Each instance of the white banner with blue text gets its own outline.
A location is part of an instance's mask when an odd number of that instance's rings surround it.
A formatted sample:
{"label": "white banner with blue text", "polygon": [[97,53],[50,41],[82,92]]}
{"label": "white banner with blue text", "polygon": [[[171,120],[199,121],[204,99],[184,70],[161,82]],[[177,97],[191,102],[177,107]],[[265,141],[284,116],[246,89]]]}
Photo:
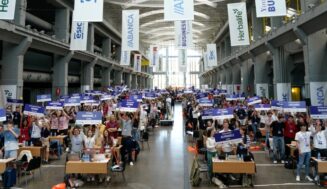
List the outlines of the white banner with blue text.
{"label": "white banner with blue text", "polygon": [[15,13],[16,1],[17,0],[1,0],[0,3],[0,20],[14,20]]}
{"label": "white banner with blue text", "polygon": [[70,50],[75,50],[86,51],[87,49],[87,45],[88,27],[88,22],[74,22],[73,20],[72,25],[71,37],[70,46]]}
{"label": "white banner with blue text", "polygon": [[186,72],[187,64],[187,49],[179,49],[178,54],[179,67],[179,71],[182,72]]}
{"label": "white banner with blue text", "polygon": [[246,3],[244,2],[240,2],[242,3],[236,3],[228,4],[228,16],[229,26],[230,32],[231,46],[239,46],[248,45],[250,44],[249,39],[248,23],[247,18]]}
{"label": "white banner with blue text", "polygon": [[175,43],[177,48],[182,49],[190,48],[192,45],[193,36],[192,31],[192,21],[187,21],[183,20],[185,21],[175,21]]}
{"label": "white banner with blue text", "polygon": [[120,65],[127,66],[131,65],[130,64],[130,56],[131,52],[129,51],[122,51],[121,54]]}
{"label": "white banner with blue text", "polygon": [[150,62],[149,66],[152,67],[156,67],[154,66],[158,65],[159,61],[159,47],[156,45],[150,45]]}
{"label": "white banner with blue text", "polygon": [[122,15],[122,51],[138,51],[139,49],[139,10],[123,10]]}
{"label": "white banner with blue text", "polygon": [[194,20],[194,1],[192,0],[164,0],[164,20],[167,21],[186,20]]}
{"label": "white banner with blue text", "polygon": [[134,54],[134,70],[138,72],[141,72],[141,65],[142,55],[140,54]]}
{"label": "white banner with blue text", "polygon": [[327,105],[326,101],[327,103],[327,82],[310,82],[310,94],[311,102],[312,106],[325,106]]}
{"label": "white banner with blue text", "polygon": [[80,21],[89,22],[103,22],[103,16],[104,0],[75,0],[73,17],[73,21],[77,21],[82,22]]}
{"label": "white banner with blue text", "polygon": [[211,67],[217,66],[217,55],[216,44],[207,44],[207,52],[208,66]]}
{"label": "white banner with blue text", "polygon": [[257,17],[268,17],[281,16],[285,16],[287,15],[286,2],[285,0],[255,0],[256,6],[256,11]]}

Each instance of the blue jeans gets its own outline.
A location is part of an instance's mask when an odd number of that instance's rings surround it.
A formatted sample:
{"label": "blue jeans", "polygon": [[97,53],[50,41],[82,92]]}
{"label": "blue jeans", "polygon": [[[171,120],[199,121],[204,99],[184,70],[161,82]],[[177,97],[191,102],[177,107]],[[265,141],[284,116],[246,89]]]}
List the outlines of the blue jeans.
{"label": "blue jeans", "polygon": [[17,150],[5,150],[4,153],[4,159],[13,158],[17,158]]}
{"label": "blue jeans", "polygon": [[208,168],[209,178],[211,179],[213,175],[213,171],[212,173],[213,168],[212,165],[213,167],[212,158],[215,157],[216,157],[217,153],[218,152],[213,152],[207,151],[207,162]]}
{"label": "blue jeans", "polygon": [[257,124],[252,123],[252,126],[251,124],[254,136],[255,140],[256,138],[257,128]]}
{"label": "blue jeans", "polygon": [[133,128],[131,133],[134,140],[139,141],[140,139],[140,134],[138,129],[134,128]]}
{"label": "blue jeans", "polygon": [[305,166],[305,175],[308,176],[309,176],[310,160],[311,156],[311,152],[304,152],[306,153],[299,154],[299,160],[297,166],[297,176],[300,176],[301,168],[302,168],[304,164]]}
{"label": "blue jeans", "polygon": [[54,144],[58,144],[56,145],[57,147],[57,157],[58,155],[59,159],[62,154],[62,150],[59,140],[53,140],[51,141],[50,142],[50,146]]}
{"label": "blue jeans", "polygon": [[273,159],[274,161],[277,160],[278,153],[277,155],[278,151],[281,158],[281,160],[284,160],[285,158],[285,146],[284,137],[273,136],[273,149],[274,155]]}
{"label": "blue jeans", "polygon": [[[268,146],[270,134],[270,131],[266,131],[266,140],[265,138],[266,146],[266,150],[269,150]],[[270,143],[269,145],[271,145]]]}

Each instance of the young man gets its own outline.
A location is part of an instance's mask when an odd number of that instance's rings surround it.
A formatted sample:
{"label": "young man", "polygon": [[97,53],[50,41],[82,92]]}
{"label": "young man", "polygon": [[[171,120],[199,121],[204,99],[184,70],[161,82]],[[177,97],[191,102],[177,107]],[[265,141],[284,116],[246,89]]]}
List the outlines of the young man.
{"label": "young man", "polygon": [[18,146],[19,129],[18,128],[14,128],[13,121],[9,120],[7,124],[7,129],[5,129],[4,134],[4,157],[5,159],[12,158],[17,158],[17,151],[19,147]]}
{"label": "young man", "polygon": [[285,157],[285,151],[284,132],[285,125],[284,120],[284,116],[280,114],[279,116],[278,114],[278,120],[271,123],[273,124],[271,124],[273,139],[273,143],[274,159],[273,163],[276,164],[277,162],[277,156],[279,155],[281,159],[281,162],[283,165]]}

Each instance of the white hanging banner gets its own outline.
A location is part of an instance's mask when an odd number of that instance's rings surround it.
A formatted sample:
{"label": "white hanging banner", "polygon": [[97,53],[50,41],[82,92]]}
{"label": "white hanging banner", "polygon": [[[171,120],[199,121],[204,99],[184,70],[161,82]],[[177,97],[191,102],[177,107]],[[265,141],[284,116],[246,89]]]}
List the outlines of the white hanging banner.
{"label": "white hanging banner", "polygon": [[190,48],[192,45],[193,36],[192,31],[192,21],[188,21],[185,20],[181,21],[175,21],[175,43],[177,47],[178,48],[183,49]]}
{"label": "white hanging banner", "polygon": [[179,63],[179,71],[182,72],[186,72],[186,71],[187,65],[186,67],[187,61],[187,50],[185,49],[179,49],[178,59]]}
{"label": "white hanging banner", "polygon": [[14,20],[15,13],[16,1],[17,0],[1,0],[0,3],[0,20]]}
{"label": "white hanging banner", "polygon": [[158,65],[159,61],[159,47],[156,45],[150,45],[150,62],[149,66],[152,67],[156,67],[154,66]]}
{"label": "white hanging banner", "polygon": [[142,55],[140,54],[134,54],[134,70],[138,72],[141,72],[141,65]]}
{"label": "white hanging banner", "polygon": [[256,84],[256,92],[257,96],[262,97],[269,97],[269,88],[267,83],[261,83],[259,84],[260,83]]}
{"label": "white hanging banner", "polygon": [[277,100],[280,101],[291,101],[291,83],[278,83],[276,84],[277,90]]}
{"label": "white hanging banner", "polygon": [[217,55],[216,44],[207,44],[207,53],[208,65],[209,67],[213,67],[217,65]]}
{"label": "white hanging banner", "polygon": [[88,22],[74,22],[73,20],[72,25],[71,37],[70,46],[70,50],[75,50],[86,51],[87,49],[87,45],[88,27]]}
{"label": "white hanging banner", "polygon": [[138,51],[139,49],[139,10],[123,10],[122,13],[122,51]]}
{"label": "white hanging banner", "polygon": [[130,64],[130,53],[131,55],[130,51],[123,51],[121,52],[120,65],[127,66],[131,65]]}
{"label": "white hanging banner", "polygon": [[281,16],[285,16],[287,15],[286,2],[285,0],[255,0],[256,6],[256,11],[257,17],[268,17]]}
{"label": "white hanging banner", "polygon": [[204,66],[204,70],[207,71],[209,70],[208,61],[208,59],[207,52],[204,52],[203,55]]}
{"label": "white hanging banner", "polygon": [[103,22],[103,16],[104,0],[75,0],[73,17],[73,21],[77,21],[79,22],[83,21],[88,22]]}
{"label": "white hanging banner", "polygon": [[246,3],[244,2],[240,2],[242,3],[236,3],[228,4],[228,12],[229,26],[230,32],[231,46],[237,46],[248,45],[250,44],[249,39],[248,23],[247,18]]}
{"label": "white hanging banner", "polygon": [[164,0],[164,20],[167,21],[186,20],[194,20],[194,1],[192,0]]}
{"label": "white hanging banner", "polygon": [[310,82],[310,94],[311,102],[312,106],[326,106],[327,104],[327,82]]}

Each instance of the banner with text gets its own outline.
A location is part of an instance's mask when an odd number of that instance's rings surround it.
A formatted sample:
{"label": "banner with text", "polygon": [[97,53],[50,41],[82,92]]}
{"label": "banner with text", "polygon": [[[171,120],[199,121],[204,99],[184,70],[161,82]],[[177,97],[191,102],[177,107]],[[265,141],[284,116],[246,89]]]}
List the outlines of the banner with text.
{"label": "banner with text", "polygon": [[217,66],[217,61],[218,61],[217,57],[217,53],[216,44],[207,44],[207,52],[208,66],[211,67]]}
{"label": "banner with text", "polygon": [[268,17],[281,16],[285,16],[287,15],[286,2],[285,0],[255,0],[256,9],[256,13],[257,17]]}
{"label": "banner with text", "polygon": [[305,112],[307,111],[306,106],[306,102],[304,101],[288,101],[286,102],[287,101],[283,102],[283,111],[286,112]]}
{"label": "banner with text", "polygon": [[192,0],[164,0],[164,20],[166,21],[185,20],[194,20],[194,1]]}
{"label": "banner with text", "polygon": [[277,100],[282,101],[290,101],[291,99],[291,84],[289,83],[277,83]]}
{"label": "banner with text", "polygon": [[325,106],[311,106],[310,109],[310,117],[313,119],[327,119],[327,107]]}
{"label": "banner with text", "polygon": [[102,122],[102,113],[100,112],[87,112],[79,111],[81,112],[77,112],[76,119],[76,120],[75,124],[80,125],[86,125],[101,124]]}
{"label": "banner with text", "polygon": [[228,4],[228,17],[230,33],[231,46],[237,46],[248,45],[250,44],[249,39],[248,23],[247,18],[246,3],[244,2],[240,2],[242,3],[236,3]]}
{"label": "banner with text", "polygon": [[0,20],[14,20],[15,13],[16,1],[17,0],[3,0],[1,1],[0,2]]}
{"label": "banner with text", "polygon": [[129,51],[122,51],[121,54],[120,65],[127,66],[131,65],[130,64],[130,56],[131,52]]}
{"label": "banner with text", "polygon": [[327,105],[326,100],[327,100],[326,96],[327,98],[327,82],[310,82],[310,92],[311,104],[314,106],[323,106]]}
{"label": "banner with text", "polygon": [[123,10],[122,15],[122,51],[138,51],[139,49],[139,10]]}
{"label": "banner with text", "polygon": [[269,94],[268,91],[269,93],[268,88],[268,84],[266,83],[262,83],[260,84],[256,84],[256,94],[260,97],[268,97]]}
{"label": "banner with text", "polygon": [[46,107],[46,110],[62,110],[63,108],[63,103],[61,102],[49,102]]}
{"label": "banner with text", "polygon": [[40,117],[43,117],[44,115],[45,110],[44,107],[38,106],[27,104],[25,104],[24,109],[24,115],[28,115]]}
{"label": "banner with text", "polygon": [[103,16],[104,0],[75,0],[74,7],[73,17],[73,21],[77,21],[78,22],[82,21],[87,22],[103,22]]}
{"label": "banner with text", "polygon": [[70,46],[70,50],[76,50],[85,51],[87,50],[87,46],[88,28],[88,22],[72,22],[72,26]]}
{"label": "banner with text", "polygon": [[6,113],[5,109],[1,108],[0,109],[0,122],[6,121]]}
{"label": "banner with text", "polygon": [[240,135],[240,131],[241,130],[237,129],[236,130],[224,132],[221,132],[217,133],[214,135],[216,143],[220,144],[229,143],[234,143],[236,144],[242,142],[242,138],[243,138],[241,134]]}
{"label": "banner with text", "polygon": [[138,72],[141,72],[141,63],[142,55],[140,54],[134,54],[134,70]]}
{"label": "banner with text", "polygon": [[46,94],[42,95],[37,95],[37,102],[46,102],[51,101],[51,94]]}
{"label": "banner with text", "polygon": [[193,39],[192,28],[192,21],[182,20],[184,21],[175,21],[175,43],[177,47],[177,48],[184,49],[189,48],[193,45],[192,43]]}
{"label": "banner with text", "polygon": [[152,67],[156,67],[154,66],[158,65],[159,61],[159,47],[156,45],[150,45],[150,65],[148,66]]}
{"label": "banner with text", "polygon": [[121,112],[135,112],[137,111],[139,106],[139,102],[135,100],[122,100],[120,104],[120,107],[119,108]]}
{"label": "banner with text", "polygon": [[178,59],[179,63],[179,71],[182,72],[186,72],[187,64],[187,50],[185,49],[179,49]]}

